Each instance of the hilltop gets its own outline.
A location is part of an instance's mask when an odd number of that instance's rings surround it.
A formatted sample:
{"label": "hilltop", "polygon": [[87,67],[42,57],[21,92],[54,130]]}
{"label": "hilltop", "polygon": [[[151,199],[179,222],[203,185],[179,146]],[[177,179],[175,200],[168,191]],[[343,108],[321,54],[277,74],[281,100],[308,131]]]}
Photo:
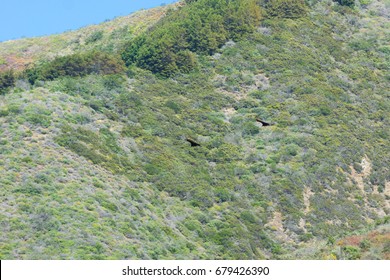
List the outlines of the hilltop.
{"label": "hilltop", "polygon": [[388,0],[343,1],[263,0],[196,0],[142,11],[109,22],[62,34],[0,43],[0,179],[0,221],[2,229],[0,237],[0,258],[5,259],[296,259],[389,259],[390,165],[389,121],[390,115],[389,83],[390,79],[390,4]]}
{"label": "hilltop", "polygon": [[12,69],[17,70],[22,70],[36,61],[44,61],[51,60],[58,56],[62,56],[93,49],[101,49],[109,51],[118,51],[125,40],[130,40],[152,26],[165,15],[166,11],[170,8],[173,8],[179,4],[173,4],[168,6],[164,6],[146,10],[142,10],[123,17],[119,17],[101,24],[88,26],[80,29],[50,36],[12,40],[0,43],[0,70]]}

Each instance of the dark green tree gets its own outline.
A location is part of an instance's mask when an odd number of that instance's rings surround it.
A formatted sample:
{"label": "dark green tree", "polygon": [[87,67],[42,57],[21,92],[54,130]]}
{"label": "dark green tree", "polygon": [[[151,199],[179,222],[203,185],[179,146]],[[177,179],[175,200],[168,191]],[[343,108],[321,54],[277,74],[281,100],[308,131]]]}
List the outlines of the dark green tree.
{"label": "dark green tree", "polygon": [[14,86],[15,84],[15,76],[13,71],[11,70],[7,70],[7,71],[0,73],[0,94],[3,94],[7,92],[9,88]]}
{"label": "dark green tree", "polygon": [[196,67],[196,54],[205,55],[210,55],[216,52],[224,43],[230,39],[237,40],[241,37],[253,31],[260,21],[261,16],[260,8],[255,0],[232,0],[228,1],[224,0],[199,0],[197,1],[190,1],[191,5],[187,5],[174,13],[171,13],[159,22],[155,27],[126,45],[122,53],[122,57],[128,66],[133,64],[139,67],[149,70],[154,73],[164,76],[170,76],[178,71],[187,72]]}
{"label": "dark green tree", "polygon": [[354,0],[337,0],[335,1],[341,5],[345,6],[352,7],[354,6],[355,2]]}
{"label": "dark green tree", "polygon": [[303,16],[306,14],[307,8],[305,3],[304,0],[268,0],[266,3],[266,9],[268,17],[289,18],[298,18]]}
{"label": "dark green tree", "polygon": [[23,75],[32,85],[38,80],[53,80],[57,78],[66,76],[75,77],[81,77],[90,74],[100,74],[104,75],[111,74],[115,74],[123,72],[125,68],[124,63],[120,57],[106,53],[97,51],[92,51],[90,52],[70,55],[56,58],[52,61],[26,70]]}

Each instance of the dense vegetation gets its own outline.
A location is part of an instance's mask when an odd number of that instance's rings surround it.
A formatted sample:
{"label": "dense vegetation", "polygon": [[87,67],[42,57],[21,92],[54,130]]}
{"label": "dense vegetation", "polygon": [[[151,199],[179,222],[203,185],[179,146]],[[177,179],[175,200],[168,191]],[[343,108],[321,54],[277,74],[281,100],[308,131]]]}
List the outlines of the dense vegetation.
{"label": "dense vegetation", "polygon": [[183,72],[187,72],[195,68],[196,64],[196,58],[195,54],[212,54],[224,44],[227,40],[235,40],[249,33],[254,31],[261,18],[261,11],[255,0],[230,1],[222,0],[199,0],[194,1],[175,12],[168,15],[152,29],[128,44],[123,52],[122,56],[127,65],[134,64],[141,68],[146,69],[164,76],[170,76],[179,71]]}
{"label": "dense vegetation", "polygon": [[[305,258],[332,259],[389,258],[390,128],[389,76],[390,60],[388,22],[390,7],[377,2],[356,8],[343,7],[333,1],[272,0],[268,1],[198,0],[181,7],[176,5],[155,25],[134,37],[125,36],[117,55],[114,51],[106,53],[102,44],[93,52],[80,52],[39,62],[14,79],[5,72],[0,81],[10,93],[0,96],[0,192],[2,199],[0,257],[14,259],[125,259],[218,259]],[[113,35],[102,34],[97,31],[89,36],[86,46],[92,46]],[[195,139],[201,146],[191,147],[186,138]],[[266,120],[271,126],[262,126],[256,119]]]}
{"label": "dense vegetation", "polygon": [[263,2],[265,2],[266,13],[268,17],[291,18],[298,18],[303,16],[306,14],[307,8],[304,0],[268,0]]}
{"label": "dense vegetation", "polygon": [[341,5],[346,6],[353,7],[355,3],[355,0],[337,0],[335,1]]}
{"label": "dense vegetation", "polygon": [[38,80],[42,81],[51,80],[61,77],[69,76],[74,77],[80,77],[91,74],[99,74],[103,75],[120,73],[124,71],[124,62],[118,57],[106,53],[95,51],[81,54],[74,54],[66,56],[58,57],[51,61],[35,67],[26,70],[23,75],[32,85]]}
{"label": "dense vegetation", "polygon": [[15,76],[12,70],[8,70],[0,73],[0,94],[6,93],[8,89],[14,86],[15,84]]}

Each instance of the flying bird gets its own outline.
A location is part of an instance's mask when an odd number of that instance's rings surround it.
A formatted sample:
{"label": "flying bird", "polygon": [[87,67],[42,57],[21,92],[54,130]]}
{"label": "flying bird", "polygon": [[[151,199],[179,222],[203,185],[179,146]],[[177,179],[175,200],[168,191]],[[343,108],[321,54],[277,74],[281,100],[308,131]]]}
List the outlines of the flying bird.
{"label": "flying bird", "polygon": [[262,124],[262,126],[271,126],[271,124],[267,122],[260,120],[262,119],[256,118],[256,121]]}
{"label": "flying bird", "polygon": [[191,145],[191,147],[202,146],[194,140],[188,137],[187,136],[186,141],[188,141]]}

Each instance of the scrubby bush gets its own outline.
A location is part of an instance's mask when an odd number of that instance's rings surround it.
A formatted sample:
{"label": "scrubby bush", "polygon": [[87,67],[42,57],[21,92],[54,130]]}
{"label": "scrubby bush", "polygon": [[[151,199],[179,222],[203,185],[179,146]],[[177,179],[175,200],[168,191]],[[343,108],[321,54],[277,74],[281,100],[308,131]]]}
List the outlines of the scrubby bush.
{"label": "scrubby bush", "polygon": [[77,154],[91,161],[95,164],[98,164],[103,166],[115,173],[127,173],[131,167],[131,164],[128,158],[123,152],[123,151],[118,145],[115,137],[108,129],[104,128],[100,129],[99,134],[83,128],[74,129],[67,125],[62,127],[62,134],[56,137],[55,141],[60,145],[70,149]]}
{"label": "scrubby bush", "polygon": [[266,1],[266,9],[268,17],[290,18],[298,18],[304,16],[306,13],[306,6],[304,0],[270,0]]}
{"label": "scrubby bush", "polygon": [[361,252],[360,248],[359,248],[352,246],[344,246],[346,247],[342,247],[342,251],[344,254],[345,259],[350,260],[357,260],[361,258]]}
{"label": "scrubby bush", "polygon": [[89,36],[85,39],[85,43],[88,44],[93,43],[97,41],[102,39],[103,37],[103,31],[99,30],[94,32]]}
{"label": "scrubby bush", "polygon": [[73,77],[79,77],[91,74],[101,74],[103,75],[120,73],[124,71],[124,65],[122,60],[117,56],[97,51],[87,52],[89,53],[74,54],[56,58],[52,61],[39,66],[28,69],[24,72],[23,76],[28,79],[30,83],[34,84],[38,80],[53,80],[60,77],[70,76]]}
{"label": "scrubby bush", "polygon": [[355,5],[355,0],[334,0],[341,5],[345,6],[352,7]]}
{"label": "scrubby bush", "polygon": [[3,94],[7,92],[9,88],[14,86],[15,84],[15,76],[13,71],[11,70],[7,70],[9,71],[1,72],[0,75],[0,94]]}

